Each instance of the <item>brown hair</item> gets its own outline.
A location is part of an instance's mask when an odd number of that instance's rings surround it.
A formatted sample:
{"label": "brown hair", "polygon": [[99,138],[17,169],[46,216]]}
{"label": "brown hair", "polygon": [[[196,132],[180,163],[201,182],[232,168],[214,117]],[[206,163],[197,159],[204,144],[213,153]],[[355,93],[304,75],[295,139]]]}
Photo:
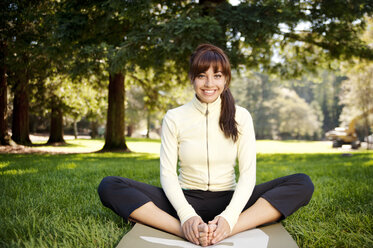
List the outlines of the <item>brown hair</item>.
{"label": "brown hair", "polygon": [[229,60],[227,56],[222,49],[210,44],[200,44],[191,56],[190,61],[189,77],[192,83],[198,75],[208,70],[212,66],[215,71],[221,70],[226,79],[225,88],[220,96],[222,101],[221,106],[221,111],[219,121],[219,125],[221,129],[224,133],[227,138],[232,138],[233,141],[236,142],[238,138],[237,124],[235,120],[235,111],[236,113],[235,103],[234,99],[230,91],[229,87],[231,79],[231,68]]}

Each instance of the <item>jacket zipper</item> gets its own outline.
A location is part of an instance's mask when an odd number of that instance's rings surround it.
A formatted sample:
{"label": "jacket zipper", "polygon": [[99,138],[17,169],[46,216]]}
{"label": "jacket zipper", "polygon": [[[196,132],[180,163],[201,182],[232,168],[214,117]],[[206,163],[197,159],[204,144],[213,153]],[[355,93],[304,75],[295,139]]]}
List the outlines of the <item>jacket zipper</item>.
{"label": "jacket zipper", "polygon": [[210,181],[210,176],[209,159],[209,153],[208,136],[208,116],[209,112],[208,109],[208,105],[207,103],[206,115],[205,113],[206,119],[206,143],[207,161],[208,177],[208,189],[209,191]]}

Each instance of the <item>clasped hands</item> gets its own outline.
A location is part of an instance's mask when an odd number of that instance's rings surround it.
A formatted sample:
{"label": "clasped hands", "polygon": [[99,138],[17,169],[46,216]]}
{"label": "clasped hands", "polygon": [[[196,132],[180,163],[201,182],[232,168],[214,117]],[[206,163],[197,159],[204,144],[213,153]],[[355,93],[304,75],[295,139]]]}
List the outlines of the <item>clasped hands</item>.
{"label": "clasped hands", "polygon": [[206,246],[215,244],[228,237],[230,233],[230,228],[229,224],[225,218],[221,216],[216,216],[213,220],[208,222],[208,224],[205,223],[200,216],[195,216],[190,218],[183,224],[182,229],[184,235],[186,239],[193,243],[197,245]]}

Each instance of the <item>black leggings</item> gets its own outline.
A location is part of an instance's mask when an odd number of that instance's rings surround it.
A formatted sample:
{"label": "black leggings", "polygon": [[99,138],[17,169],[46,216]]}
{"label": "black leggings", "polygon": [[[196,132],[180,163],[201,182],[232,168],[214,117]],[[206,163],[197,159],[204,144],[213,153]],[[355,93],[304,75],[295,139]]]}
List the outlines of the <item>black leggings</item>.
{"label": "black leggings", "polygon": [[[146,203],[151,201],[161,209],[178,219],[177,213],[166,196],[162,188],[121,177],[114,176],[104,177],[98,188],[98,193],[103,205],[111,209],[117,214],[127,220],[132,212]],[[281,213],[283,219],[290,215],[301,207],[307,205],[310,200],[314,190],[314,186],[308,175],[303,174],[295,174],[275,179],[271,181],[256,185],[250,198],[243,210],[245,210],[251,206],[261,197],[265,199]],[[234,191],[220,191],[216,192],[196,190],[183,190],[185,196],[187,200],[193,207],[198,215],[206,222],[211,220],[222,212],[230,202]]]}

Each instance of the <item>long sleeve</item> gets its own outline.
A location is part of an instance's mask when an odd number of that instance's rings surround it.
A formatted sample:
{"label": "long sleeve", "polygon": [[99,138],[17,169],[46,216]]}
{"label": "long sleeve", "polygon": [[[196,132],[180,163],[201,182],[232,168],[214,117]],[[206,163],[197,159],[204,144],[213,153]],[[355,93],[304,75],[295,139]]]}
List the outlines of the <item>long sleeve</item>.
{"label": "long sleeve", "polygon": [[163,189],[166,195],[173,206],[177,212],[181,222],[181,226],[187,220],[191,217],[198,216],[193,208],[187,201],[183,193],[178,180],[177,170],[178,152],[177,130],[174,121],[169,118],[170,113],[168,112],[163,120],[162,129],[161,140],[160,163],[160,178]]}
{"label": "long sleeve", "polygon": [[239,130],[240,136],[237,142],[238,147],[237,151],[239,167],[240,176],[230,203],[224,211],[219,215],[225,218],[228,222],[232,231],[234,226],[237,222],[239,216],[243,209],[247,203],[251,195],[255,185],[256,177],[256,157],[255,138],[255,134],[252,120],[251,116],[248,111],[244,110],[244,117],[240,126]]}

